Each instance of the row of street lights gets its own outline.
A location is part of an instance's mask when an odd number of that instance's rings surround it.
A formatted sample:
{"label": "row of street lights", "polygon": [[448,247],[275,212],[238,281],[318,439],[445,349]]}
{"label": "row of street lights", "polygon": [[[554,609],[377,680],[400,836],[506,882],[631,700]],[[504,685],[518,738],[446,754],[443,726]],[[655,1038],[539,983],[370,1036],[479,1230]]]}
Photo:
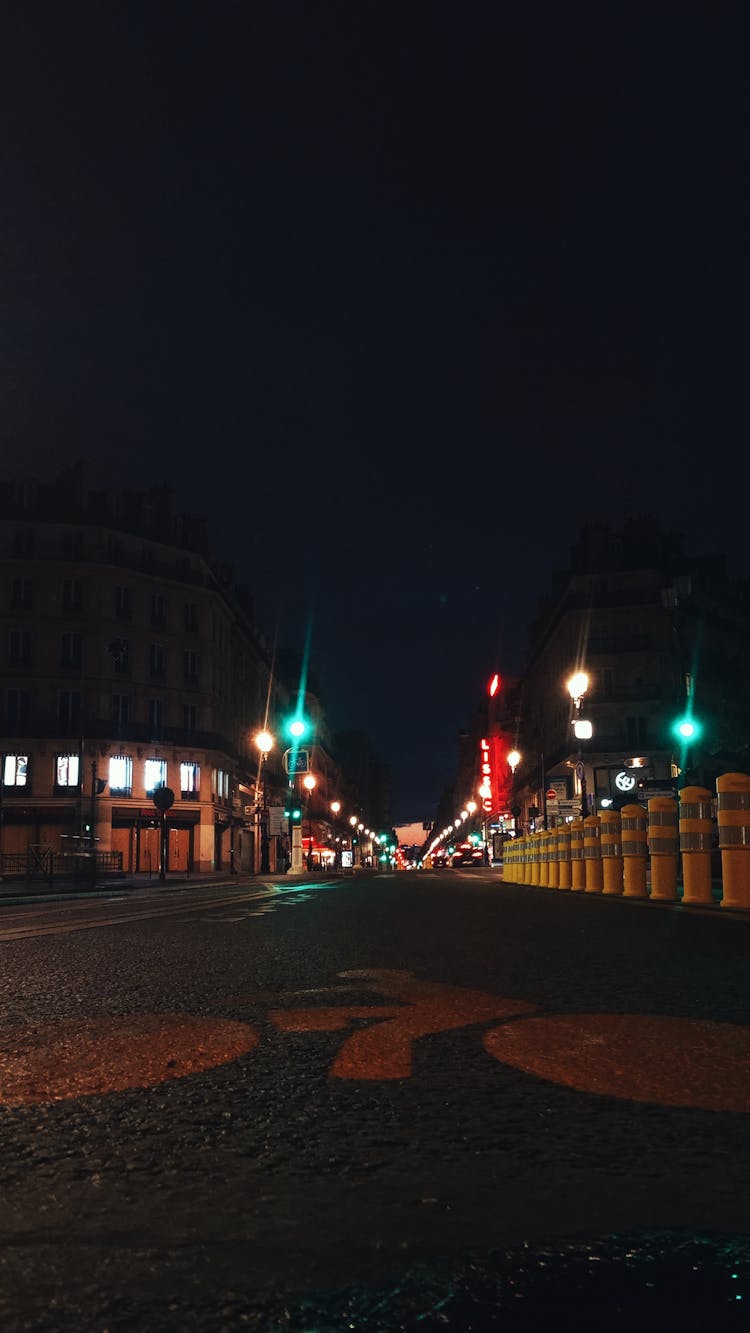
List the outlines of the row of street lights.
{"label": "row of street lights", "polygon": [[[587,814],[587,793],[585,767],[583,760],[583,741],[591,739],[593,732],[593,726],[590,720],[582,717],[582,705],[589,686],[589,676],[584,670],[576,670],[565,684],[575,707],[573,723],[574,734],[578,742],[578,758],[576,772],[580,790],[582,814]],[[446,826],[430,845],[429,852],[433,853],[445,840],[454,838],[461,825],[466,823],[478,808],[475,800],[468,800],[452,823]],[[522,754],[515,746],[505,757],[514,779],[516,771],[522,760]],[[489,784],[486,779],[478,789],[477,793],[483,801],[492,796]],[[483,835],[486,849],[487,845],[486,819],[483,824]],[[546,784],[546,777],[542,773],[542,782]]]}
{"label": "row of street lights", "polygon": [[[265,726],[252,737],[259,757],[258,780],[256,786],[256,808],[259,813],[261,851],[260,866],[261,873],[270,873],[270,859],[269,816],[265,775],[265,766],[268,756],[276,743],[274,736]],[[313,850],[314,842],[312,825],[311,798],[318,782],[313,774],[309,772],[302,777],[302,783],[307,793],[308,849],[306,859],[307,870],[313,870]],[[352,853],[356,837],[369,837],[373,855],[373,844],[381,845],[382,837],[366,826],[357,815],[352,815],[348,821],[351,827]],[[337,831],[342,806],[340,800],[332,800],[329,807],[332,818],[334,840],[333,859],[336,869],[341,865],[341,838]],[[300,719],[295,719],[288,729],[297,741],[304,735],[305,725]]]}

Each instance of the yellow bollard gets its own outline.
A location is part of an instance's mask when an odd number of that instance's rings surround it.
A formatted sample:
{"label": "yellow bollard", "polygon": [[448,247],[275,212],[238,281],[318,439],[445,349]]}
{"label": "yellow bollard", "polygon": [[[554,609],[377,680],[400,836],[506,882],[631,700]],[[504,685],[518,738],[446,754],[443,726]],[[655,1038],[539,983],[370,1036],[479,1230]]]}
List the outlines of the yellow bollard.
{"label": "yellow bollard", "polygon": [[712,799],[710,791],[704,787],[690,786],[681,789],[679,793],[679,844],[682,855],[683,904],[713,905],[711,863],[711,852],[713,837],[713,820]]}
{"label": "yellow bollard", "polygon": [[602,893],[602,871],[600,829],[601,820],[599,815],[589,815],[584,820],[584,856],[585,878],[585,891],[589,893]]}
{"label": "yellow bollard", "polygon": [[514,861],[516,849],[516,843],[514,839],[510,838],[504,844],[503,852],[504,852],[503,858],[502,877],[504,882],[512,882],[514,869]]}
{"label": "yellow bollard", "polygon": [[563,824],[559,826],[556,832],[558,871],[558,887],[563,890],[569,890],[571,886],[571,844],[570,825]]}
{"label": "yellow bollard", "polygon": [[531,836],[531,852],[530,875],[529,883],[534,886],[539,886],[540,865],[539,844],[539,832],[535,831]]}
{"label": "yellow bollard", "polygon": [[559,883],[559,868],[557,850],[557,830],[553,828],[548,831],[547,838],[547,852],[549,868],[548,873],[548,883],[550,888],[557,888]]}
{"label": "yellow bollard", "polygon": [[650,896],[651,900],[672,901],[677,899],[678,839],[677,832],[677,803],[672,797],[651,797],[648,802],[648,840],[651,870],[651,889]]}
{"label": "yellow bollard", "polygon": [[622,838],[621,848],[623,856],[623,897],[647,899],[647,809],[639,804],[628,804],[620,810]]}
{"label": "yellow bollard", "polygon": [[585,872],[583,854],[584,822],[581,817],[572,821],[570,825],[571,845],[571,891],[583,891],[585,887]]}
{"label": "yellow bollard", "polygon": [[727,773],[717,778],[717,809],[722,871],[722,907],[750,910],[750,776],[740,773]]}
{"label": "yellow bollard", "polygon": [[601,847],[603,894],[608,895],[623,895],[623,861],[621,843],[621,815],[619,811],[609,809],[600,816],[601,824],[600,831]]}
{"label": "yellow bollard", "polygon": [[544,829],[539,831],[540,872],[539,877],[539,882],[540,886],[549,887],[549,854],[548,831]]}
{"label": "yellow bollard", "polygon": [[521,864],[520,869],[520,882],[526,885],[530,883],[531,867],[531,848],[530,835],[526,835],[523,840]]}

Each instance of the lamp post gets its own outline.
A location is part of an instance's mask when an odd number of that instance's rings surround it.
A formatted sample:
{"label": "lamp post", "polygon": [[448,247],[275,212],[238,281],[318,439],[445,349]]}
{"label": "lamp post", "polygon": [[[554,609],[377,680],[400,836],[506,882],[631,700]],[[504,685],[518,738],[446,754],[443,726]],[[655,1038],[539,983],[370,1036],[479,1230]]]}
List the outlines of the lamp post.
{"label": "lamp post", "polygon": [[581,717],[581,705],[588,689],[589,677],[585,671],[576,671],[567,682],[567,688],[575,707],[575,716],[573,720],[574,734],[578,741],[578,758],[577,771],[580,783],[581,801],[581,817],[585,818],[588,812],[585,766],[583,759],[583,753],[582,742],[591,738],[593,731],[592,722]]}
{"label": "lamp post", "polygon": [[513,803],[510,809],[513,816],[513,834],[516,835],[517,831],[517,814],[515,813],[518,808],[517,802],[515,798],[515,773],[522,757],[519,751],[515,748],[507,754],[507,762],[511,772],[513,792],[512,791]]}
{"label": "lamp post", "polygon": [[316,778],[309,773],[304,776],[303,783],[307,791],[308,835],[307,871],[313,870],[313,844],[312,821],[310,803],[312,793],[316,785]]}
{"label": "lamp post", "polygon": [[[270,867],[267,797],[266,793],[265,766],[268,754],[276,742],[273,736],[267,729],[262,729],[253,738],[259,753],[259,760],[258,783],[256,787],[256,807],[259,811],[260,839],[261,847],[260,873],[270,873]],[[260,804],[258,800],[258,787],[260,791]]]}
{"label": "lamp post", "polygon": [[341,804],[337,799],[330,803],[330,808],[333,818],[334,852],[334,869],[340,868],[340,843],[337,837],[338,818],[341,808]]}

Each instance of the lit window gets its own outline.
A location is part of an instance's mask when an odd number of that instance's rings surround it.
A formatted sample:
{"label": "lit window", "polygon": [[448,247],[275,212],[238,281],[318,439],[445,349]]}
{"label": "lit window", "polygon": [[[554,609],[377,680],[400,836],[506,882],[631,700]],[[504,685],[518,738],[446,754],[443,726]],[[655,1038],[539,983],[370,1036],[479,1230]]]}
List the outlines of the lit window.
{"label": "lit window", "polygon": [[180,776],[181,794],[183,799],[198,799],[200,788],[200,766],[193,763],[182,763],[180,766]]}
{"label": "lit window", "polygon": [[70,788],[79,786],[80,761],[78,754],[61,754],[56,757],[56,786],[64,788]]}
{"label": "lit window", "polygon": [[151,795],[157,787],[166,786],[167,782],[167,761],[159,759],[147,759],[144,765],[144,784],[146,794]]}
{"label": "lit window", "polygon": [[27,786],[28,768],[28,755],[6,754],[4,758],[3,771],[3,785],[10,787],[23,787]]}
{"label": "lit window", "polygon": [[111,793],[119,795],[132,795],[132,759],[128,756],[118,755],[110,757],[109,764],[109,784]]}

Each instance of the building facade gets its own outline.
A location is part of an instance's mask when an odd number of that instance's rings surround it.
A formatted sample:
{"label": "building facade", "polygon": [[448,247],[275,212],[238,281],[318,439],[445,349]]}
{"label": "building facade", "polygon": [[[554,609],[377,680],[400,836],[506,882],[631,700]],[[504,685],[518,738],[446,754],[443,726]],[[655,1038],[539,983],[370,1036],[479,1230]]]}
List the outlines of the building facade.
{"label": "building facade", "polygon": [[[717,774],[746,766],[750,752],[750,716],[745,685],[750,669],[750,590],[747,583],[732,577],[722,557],[690,557],[680,535],[664,531],[655,519],[648,517],[626,523],[620,532],[604,524],[584,528],[572,549],[569,570],[556,575],[529,630],[527,652],[520,685],[516,801],[522,802],[522,828],[548,826],[579,813],[598,813],[609,803],[615,808],[689,783],[711,787]],[[567,687],[574,672],[585,672],[588,679],[577,717],[591,723],[591,737],[577,741],[573,733],[578,709]],[[687,741],[676,734],[676,724],[687,717],[694,722],[694,737]]]}
{"label": "building facade", "polygon": [[[289,692],[273,673],[270,648],[254,622],[249,593],[232,583],[231,571],[209,556],[203,523],[176,513],[172,489],[162,487],[140,492],[92,492],[87,488],[84,469],[76,466],[48,485],[23,477],[0,484],[0,743],[2,754],[0,833],[3,854],[24,853],[31,847],[63,856],[111,852],[127,872],[253,870],[258,864],[258,756],[251,739],[259,727],[289,706]],[[174,797],[163,821],[154,804],[154,793],[165,787]],[[268,780],[284,782],[273,761]]]}

